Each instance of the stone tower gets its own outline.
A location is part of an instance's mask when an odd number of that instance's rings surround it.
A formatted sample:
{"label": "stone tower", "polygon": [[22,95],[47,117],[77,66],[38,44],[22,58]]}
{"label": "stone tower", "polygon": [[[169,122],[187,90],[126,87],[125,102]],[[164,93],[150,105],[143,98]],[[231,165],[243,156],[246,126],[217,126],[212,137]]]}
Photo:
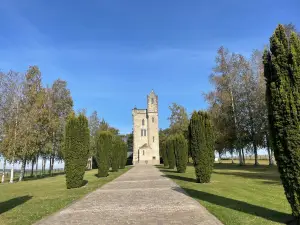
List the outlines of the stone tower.
{"label": "stone tower", "polygon": [[159,151],[158,118],[158,97],[153,90],[147,97],[147,109],[139,109],[135,108],[132,110],[133,122],[133,165],[138,164],[152,164],[152,165],[160,163]]}

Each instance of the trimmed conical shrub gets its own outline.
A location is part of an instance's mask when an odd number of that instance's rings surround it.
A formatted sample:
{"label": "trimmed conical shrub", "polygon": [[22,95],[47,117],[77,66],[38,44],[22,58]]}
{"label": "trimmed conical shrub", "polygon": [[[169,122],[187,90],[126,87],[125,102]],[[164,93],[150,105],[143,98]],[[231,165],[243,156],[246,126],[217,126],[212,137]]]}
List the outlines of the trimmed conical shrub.
{"label": "trimmed conical shrub", "polygon": [[169,167],[169,169],[174,169],[175,167],[176,162],[174,148],[174,144],[173,137],[171,136],[167,138],[166,144],[167,156]]}
{"label": "trimmed conical shrub", "polygon": [[98,131],[96,142],[96,158],[98,166],[98,176],[100,177],[104,177],[108,176],[109,166],[109,152],[111,151],[112,147],[112,138],[113,138],[112,134],[108,131],[100,131],[99,133]]}
{"label": "trimmed conical shrub", "polygon": [[163,142],[160,147],[162,157],[164,165],[164,167],[168,168],[169,166],[168,158],[167,153],[166,142]]}
{"label": "trimmed conical shrub", "polygon": [[211,120],[207,112],[200,111],[198,112],[194,111],[192,115],[190,122],[189,129],[189,145],[195,169],[196,177],[196,181],[199,183],[206,183],[210,182],[211,174],[213,169],[214,161],[214,143],[212,125]]}
{"label": "trimmed conical shrub", "polygon": [[83,179],[85,171],[87,164],[89,149],[89,142],[90,135],[88,125],[88,121],[86,117],[80,114],[77,118],[75,114],[71,114],[67,120],[65,132],[65,144],[64,155],[65,163],[66,181],[66,185],[68,189],[81,187],[83,184]]}
{"label": "trimmed conical shrub", "polygon": [[118,136],[114,136],[113,139],[112,156],[111,162],[112,172],[117,172],[119,168],[120,162],[120,158],[122,154],[121,149],[122,141],[120,137]]}
{"label": "trimmed conical shrub", "polygon": [[128,147],[126,143],[121,140],[120,153],[120,169],[124,169],[126,165],[127,161],[127,151]]}
{"label": "trimmed conical shrub", "polygon": [[175,151],[176,165],[177,171],[180,173],[184,173],[186,170],[187,163],[188,157],[188,147],[187,142],[183,135],[181,134],[176,134],[173,139],[174,153]]}
{"label": "trimmed conical shrub", "polygon": [[274,149],[274,153],[287,199],[292,209],[293,214],[298,220],[298,224],[300,224],[300,149],[299,145],[300,141],[300,38],[293,32],[288,40],[284,27],[279,25],[270,39],[270,50],[266,50],[264,54],[264,73],[266,80],[266,100],[268,108],[268,116],[272,148]]}

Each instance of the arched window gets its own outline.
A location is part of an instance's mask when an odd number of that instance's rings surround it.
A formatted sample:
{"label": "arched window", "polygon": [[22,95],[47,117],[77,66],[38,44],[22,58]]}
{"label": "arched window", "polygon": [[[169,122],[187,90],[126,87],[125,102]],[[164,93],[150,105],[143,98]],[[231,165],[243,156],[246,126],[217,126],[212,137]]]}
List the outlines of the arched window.
{"label": "arched window", "polygon": [[154,104],[154,98],[151,98],[151,104]]}
{"label": "arched window", "polygon": [[154,117],[152,117],[152,121],[154,124]]}
{"label": "arched window", "polygon": [[143,151],[143,155],[145,155],[144,149]]}
{"label": "arched window", "polygon": [[143,129],[141,129],[141,136],[143,136]]}
{"label": "arched window", "polygon": [[142,125],[143,127],[145,122],[143,118],[142,123]]}
{"label": "arched window", "polygon": [[153,135],[153,143],[155,139],[155,138]]}

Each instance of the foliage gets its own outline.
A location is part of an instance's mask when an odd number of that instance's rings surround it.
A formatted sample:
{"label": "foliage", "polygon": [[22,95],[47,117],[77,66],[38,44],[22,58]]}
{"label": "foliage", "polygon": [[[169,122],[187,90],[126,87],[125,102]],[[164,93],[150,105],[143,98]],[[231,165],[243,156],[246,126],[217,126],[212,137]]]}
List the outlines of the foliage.
{"label": "foliage", "polygon": [[300,140],[299,132],[300,118],[300,80],[300,38],[292,31],[289,41],[283,26],[279,25],[270,39],[270,51],[266,50],[264,56],[264,68],[266,80],[266,97],[268,108],[268,116],[270,128],[270,136],[282,182],[286,196],[291,206],[293,214],[300,222],[300,163],[300,150],[299,146]]}
{"label": "foliage", "polygon": [[187,139],[187,137],[189,121],[187,113],[185,108],[182,106],[175,103],[172,103],[172,105],[168,107],[170,108],[171,114],[169,118],[168,119],[170,122],[170,133],[173,134],[179,133],[183,134]]}
{"label": "foliage", "polygon": [[166,143],[167,157],[168,159],[169,169],[174,169],[175,167],[176,161],[175,156],[174,141],[173,142],[174,136],[171,136],[167,138]]}
{"label": "foliage", "polygon": [[127,161],[127,156],[128,148],[127,144],[123,141],[121,142],[120,151],[120,169],[124,169],[126,165]]}
{"label": "foliage", "polygon": [[117,136],[115,136],[113,137],[112,150],[112,160],[111,162],[112,172],[117,172],[119,168],[122,155],[122,141],[121,137]]}
{"label": "foliage", "polygon": [[213,167],[214,161],[214,144],[213,131],[212,127],[211,120],[207,112],[201,111],[198,112],[194,111],[191,118],[189,128],[189,134],[190,140],[189,138],[191,152],[195,169],[196,177],[197,182],[202,183],[206,183],[210,182],[211,175]]}
{"label": "foliage", "polygon": [[101,177],[105,177],[108,175],[109,165],[109,152],[111,151],[112,145],[112,139],[113,137],[111,133],[107,131],[100,131],[99,133],[98,131],[96,142],[96,150],[97,148],[96,158],[98,166],[98,176]]}
{"label": "foliage", "polygon": [[163,129],[165,130],[160,129],[159,134],[159,144],[160,156],[162,157],[164,165],[166,168],[169,167],[168,159],[167,154],[167,152],[166,141],[169,134],[169,129]]}
{"label": "foliage", "polygon": [[68,189],[73,188],[77,188],[83,185],[83,177],[85,172],[85,168],[87,164],[88,155],[89,149],[89,141],[90,135],[88,126],[88,122],[87,118],[83,115],[76,116],[75,114],[71,114],[68,119],[66,126],[65,143],[65,150],[64,154],[65,161],[66,183]]}
{"label": "foliage", "polygon": [[231,53],[223,47],[221,47],[216,58],[216,66],[211,77],[211,81],[215,88],[212,92],[205,95],[206,99],[210,105],[208,110],[211,116],[214,127],[216,149],[220,155],[228,151],[232,154],[235,150],[239,154],[240,164],[244,164],[242,156],[245,148],[247,148],[254,153],[256,159],[254,164],[258,165],[257,156],[257,151],[259,147],[267,147],[266,138],[268,134],[267,118],[266,107],[264,98],[265,94],[265,83],[263,75],[262,52],[257,50],[253,51],[250,59],[246,59],[243,55],[239,54]]}
{"label": "foliage", "polygon": [[182,134],[176,134],[173,139],[173,142],[176,161],[176,167],[178,172],[180,173],[184,173],[186,169],[188,157],[188,147],[187,142],[185,138]]}

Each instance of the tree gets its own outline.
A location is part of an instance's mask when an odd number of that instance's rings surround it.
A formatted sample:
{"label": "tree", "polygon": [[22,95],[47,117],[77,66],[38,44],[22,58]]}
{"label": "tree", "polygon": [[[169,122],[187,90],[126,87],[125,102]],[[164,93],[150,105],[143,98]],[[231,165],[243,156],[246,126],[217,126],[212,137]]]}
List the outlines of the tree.
{"label": "tree", "polygon": [[198,183],[206,183],[210,182],[211,174],[213,169],[214,161],[214,142],[212,124],[211,120],[207,112],[201,111],[197,112],[195,111],[192,115],[190,122],[189,128],[190,146],[196,175],[196,179]]}
{"label": "tree", "polygon": [[77,116],[72,113],[69,117],[67,121],[66,127],[65,142],[65,151],[64,151],[66,179],[66,184],[68,189],[81,187],[83,184],[83,179],[87,162],[89,149],[89,141],[90,135],[88,125],[88,121],[86,117],[81,114]]}
{"label": "tree", "polygon": [[113,136],[112,153],[112,157],[111,162],[112,172],[117,172],[119,168],[121,156],[122,154],[121,150],[122,142],[123,142],[121,138],[118,136]]}
{"label": "tree", "polygon": [[10,72],[1,76],[1,82],[0,86],[1,94],[1,111],[1,129],[2,147],[1,151],[3,155],[11,165],[11,170],[10,183],[13,183],[14,173],[14,164],[17,160],[17,154],[19,149],[19,140],[20,124],[20,118],[22,114],[21,105],[22,97],[23,99],[24,78],[21,74],[11,71]]}
{"label": "tree", "polygon": [[98,176],[101,177],[105,177],[108,175],[109,165],[109,152],[111,151],[112,145],[112,139],[113,137],[111,133],[107,131],[99,131],[97,135],[97,139],[96,144],[97,152],[96,156],[98,167]]}
{"label": "tree", "polygon": [[180,173],[184,173],[186,170],[188,155],[188,147],[187,142],[185,138],[182,134],[176,134],[173,139],[173,142],[176,161],[176,167],[178,172]]}
{"label": "tree", "polygon": [[160,156],[162,157],[164,165],[164,167],[169,167],[167,152],[167,149],[166,142],[169,135],[169,128],[163,130],[161,129],[160,128],[159,135],[159,144]]}
{"label": "tree", "polygon": [[280,175],[287,199],[291,206],[293,215],[297,218],[299,224],[300,222],[300,171],[300,151],[299,147],[300,139],[299,133],[300,115],[300,48],[300,40],[294,31],[288,41],[284,26],[279,25],[270,39],[270,50],[266,50],[264,54],[264,72],[266,80],[266,100],[268,108],[268,117],[270,129],[270,137],[274,151]]}
{"label": "tree", "polygon": [[174,169],[175,167],[176,162],[174,148],[174,140],[173,142],[174,136],[170,136],[170,138],[169,136],[166,142],[167,155],[169,167],[169,169]]}
{"label": "tree", "polygon": [[168,119],[170,122],[170,133],[173,134],[180,133],[186,136],[187,138],[187,134],[189,122],[188,116],[185,108],[182,106],[175,103],[172,103],[172,104],[169,108],[171,112],[171,114],[169,118]]}
{"label": "tree", "polygon": [[129,134],[128,135],[127,141],[128,151],[132,152],[133,150],[133,133],[131,133]]}
{"label": "tree", "polygon": [[120,169],[124,169],[126,165],[127,161],[127,155],[128,147],[126,143],[122,140],[121,139],[120,146],[120,156],[119,165]]}
{"label": "tree", "polygon": [[51,175],[52,173],[54,164],[54,160],[62,160],[63,156],[63,147],[64,131],[65,127],[66,119],[69,114],[73,112],[73,102],[70,91],[67,87],[67,82],[63,80],[58,79],[54,81],[54,82],[51,88],[47,89],[47,100],[49,111],[50,128],[49,133],[49,143],[51,144],[50,149],[50,156],[49,171]]}
{"label": "tree", "polygon": [[[89,127],[91,136],[90,141],[90,157],[92,158],[96,153],[96,139],[97,133],[99,129],[100,125],[100,121],[97,114],[97,110],[96,112],[95,110],[89,118]],[[91,164],[89,169],[92,169],[92,159],[90,159]]]}

